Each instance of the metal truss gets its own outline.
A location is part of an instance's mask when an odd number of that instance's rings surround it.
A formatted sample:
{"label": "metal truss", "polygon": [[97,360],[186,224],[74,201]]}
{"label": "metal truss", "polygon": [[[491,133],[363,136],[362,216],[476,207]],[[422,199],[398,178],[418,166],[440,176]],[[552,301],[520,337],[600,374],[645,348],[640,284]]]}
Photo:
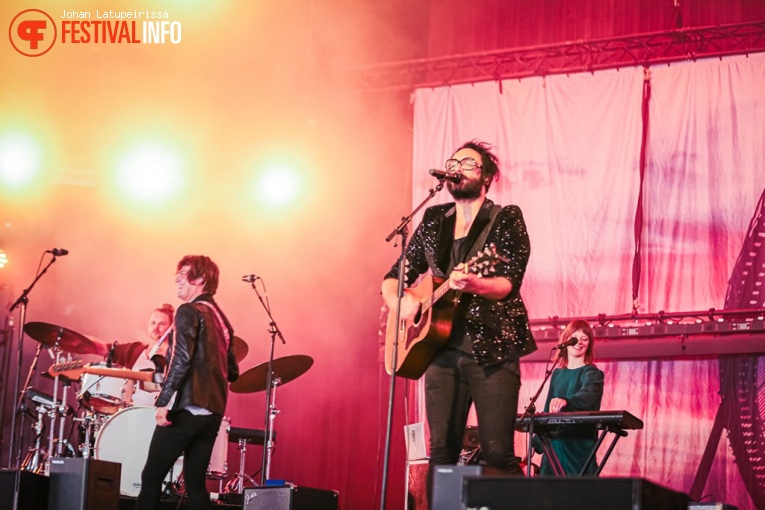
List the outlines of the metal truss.
{"label": "metal truss", "polygon": [[[703,356],[737,355],[762,352],[765,344],[765,307],[756,309],[691,311],[683,312],[662,312],[646,314],[601,315],[575,318],[587,320],[592,326],[594,337],[598,339],[598,358],[605,359],[663,358],[694,355]],[[530,325],[539,350],[523,358],[524,361],[546,361],[551,348],[556,344],[565,326],[574,318],[551,317],[546,319],[531,319]]]}
{"label": "metal truss", "polygon": [[389,91],[436,87],[465,83],[518,79],[526,77],[576,73],[635,66],[649,66],[674,62],[752,53],[765,51],[765,20],[709,27],[691,28],[610,38],[578,41],[444,57],[411,60],[335,71],[336,87],[353,89],[359,92],[370,91]]}

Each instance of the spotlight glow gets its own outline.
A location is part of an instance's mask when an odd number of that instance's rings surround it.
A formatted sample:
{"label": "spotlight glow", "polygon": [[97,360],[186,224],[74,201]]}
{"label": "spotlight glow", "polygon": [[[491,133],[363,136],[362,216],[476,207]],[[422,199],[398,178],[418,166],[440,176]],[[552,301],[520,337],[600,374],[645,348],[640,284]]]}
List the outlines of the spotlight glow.
{"label": "spotlight glow", "polygon": [[268,205],[275,206],[283,205],[292,202],[297,196],[300,190],[300,180],[294,169],[282,165],[276,166],[267,167],[260,176],[256,184],[256,192],[262,202]]}
{"label": "spotlight glow", "polygon": [[118,187],[127,197],[146,203],[161,203],[176,195],[184,185],[183,166],[183,161],[180,155],[172,149],[153,142],[147,142],[136,148],[123,157],[118,164],[116,177]]}
{"label": "spotlight glow", "polygon": [[7,265],[8,261],[7,255],[1,250],[0,251],[0,269],[2,269]]}
{"label": "spotlight glow", "polygon": [[31,184],[40,172],[42,159],[40,146],[31,138],[24,134],[10,133],[0,137],[0,183],[14,189],[19,189]]}

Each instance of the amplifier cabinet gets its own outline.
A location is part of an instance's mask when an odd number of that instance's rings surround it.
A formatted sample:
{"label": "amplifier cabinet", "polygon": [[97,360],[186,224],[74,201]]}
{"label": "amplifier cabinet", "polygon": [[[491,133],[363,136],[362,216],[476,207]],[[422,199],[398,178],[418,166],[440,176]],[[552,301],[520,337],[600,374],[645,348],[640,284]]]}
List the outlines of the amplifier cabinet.
{"label": "amplifier cabinet", "polygon": [[464,480],[463,499],[468,509],[479,508],[490,510],[506,509],[510,503],[513,508],[532,508],[536,510],[588,510],[597,509],[620,510],[687,510],[689,498],[684,494],[660,486],[643,479],[635,478],[564,477],[556,478],[488,477],[479,478],[467,476]]}
{"label": "amplifier cabinet", "polygon": [[243,496],[243,510],[338,510],[338,493],[334,491],[316,489],[287,485],[285,486],[273,486],[245,488]]}
{"label": "amplifier cabinet", "polygon": [[48,510],[118,510],[120,503],[120,494],[121,464],[89,458],[52,458],[51,467]]}
{"label": "amplifier cabinet", "polygon": [[[16,510],[36,510],[45,509],[48,502],[49,478],[45,476],[26,471],[22,471],[14,469],[0,469],[0,508]],[[16,485],[18,481],[18,497],[16,507],[14,504]]]}

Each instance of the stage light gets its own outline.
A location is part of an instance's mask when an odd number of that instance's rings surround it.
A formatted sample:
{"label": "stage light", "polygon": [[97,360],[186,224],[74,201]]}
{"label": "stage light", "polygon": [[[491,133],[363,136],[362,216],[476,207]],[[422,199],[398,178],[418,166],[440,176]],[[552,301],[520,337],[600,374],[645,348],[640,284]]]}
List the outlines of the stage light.
{"label": "stage light", "polygon": [[8,133],[0,137],[0,183],[12,189],[21,189],[31,184],[40,172],[42,159],[40,146],[30,137],[24,134],[16,133]]}
{"label": "stage light", "polygon": [[2,251],[4,250],[0,250],[0,269],[2,269],[7,265],[8,261],[7,255]]}
{"label": "stage light", "polygon": [[161,203],[175,196],[181,189],[184,183],[184,162],[180,155],[170,148],[154,142],[146,142],[127,153],[118,163],[117,167],[116,178],[118,189],[129,198],[145,203]]}
{"label": "stage light", "polygon": [[293,202],[300,192],[300,180],[297,174],[293,168],[282,165],[275,165],[266,168],[259,177],[256,183],[256,192],[261,201],[265,204],[273,206],[278,206]]}

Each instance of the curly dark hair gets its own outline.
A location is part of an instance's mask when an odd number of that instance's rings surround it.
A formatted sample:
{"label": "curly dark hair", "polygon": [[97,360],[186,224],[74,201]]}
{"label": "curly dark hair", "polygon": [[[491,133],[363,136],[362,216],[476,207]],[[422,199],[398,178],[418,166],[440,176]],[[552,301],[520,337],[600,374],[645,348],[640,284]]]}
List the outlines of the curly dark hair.
{"label": "curly dark hair", "polygon": [[205,283],[204,292],[213,296],[217,290],[219,278],[219,271],[218,267],[209,257],[201,255],[187,255],[181,259],[177,266],[178,272],[185,266],[189,266],[190,270],[187,277],[189,281],[199,278],[203,279]]}
{"label": "curly dark hair", "polygon": [[497,156],[490,150],[493,149],[491,144],[474,139],[463,144],[458,150],[465,149],[471,149],[477,152],[481,155],[481,173],[484,183],[485,189],[488,193],[492,180],[499,180],[500,171],[498,165],[499,161]]}

